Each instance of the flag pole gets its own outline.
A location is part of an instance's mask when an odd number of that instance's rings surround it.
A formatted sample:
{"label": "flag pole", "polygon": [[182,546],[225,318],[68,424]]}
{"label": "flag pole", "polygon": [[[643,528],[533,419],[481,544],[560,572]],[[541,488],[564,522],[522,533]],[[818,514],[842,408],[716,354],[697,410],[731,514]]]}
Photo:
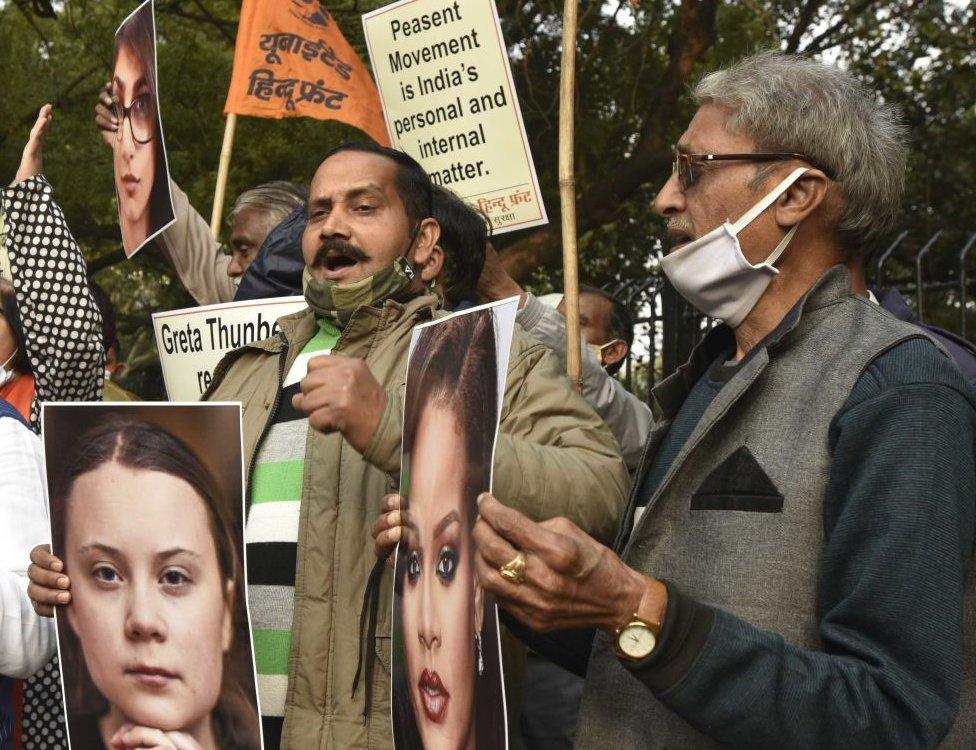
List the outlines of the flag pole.
{"label": "flag pole", "polygon": [[581,393],[581,347],[579,317],[579,294],[576,219],[574,157],[575,70],[578,0],[564,0],[560,88],[558,169],[559,179],[564,279],[564,302],[566,325],[567,376],[574,389]]}
{"label": "flag pole", "polygon": [[237,117],[236,113],[229,113],[226,119],[224,135],[220,155],[217,179],[212,212],[211,225],[211,234],[216,241],[219,237],[221,219],[232,151]]}

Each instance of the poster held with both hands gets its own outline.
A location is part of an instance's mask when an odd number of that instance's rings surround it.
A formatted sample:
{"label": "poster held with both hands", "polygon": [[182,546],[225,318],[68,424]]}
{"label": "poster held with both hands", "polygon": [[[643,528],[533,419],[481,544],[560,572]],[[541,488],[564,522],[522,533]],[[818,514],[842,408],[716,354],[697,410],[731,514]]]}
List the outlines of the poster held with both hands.
{"label": "poster held with both hands", "polygon": [[497,611],[493,596],[482,590],[474,572],[473,526],[477,517],[477,497],[491,489],[494,450],[504,394],[518,298],[470,309],[415,328],[411,340],[405,388],[400,492],[404,531],[396,550],[392,623],[392,723],[396,750],[504,750],[507,746],[507,727]]}
{"label": "poster held with both hands", "polygon": [[99,750],[121,746],[162,747],[180,750],[260,750],[262,739],[245,577],[241,408],[239,403],[173,404],[60,404],[44,404],[42,419],[54,554],[62,561],[70,582],[71,603],[55,608],[68,743],[75,750]]}
{"label": "poster held with both hands", "polygon": [[154,0],[146,0],[123,21],[116,32],[111,81],[118,131],[104,135],[113,151],[114,178],[119,208],[119,219],[123,246],[127,259],[131,257],[157,235],[175,222],[175,215],[170,189],[169,171],[160,112],[154,12]]}

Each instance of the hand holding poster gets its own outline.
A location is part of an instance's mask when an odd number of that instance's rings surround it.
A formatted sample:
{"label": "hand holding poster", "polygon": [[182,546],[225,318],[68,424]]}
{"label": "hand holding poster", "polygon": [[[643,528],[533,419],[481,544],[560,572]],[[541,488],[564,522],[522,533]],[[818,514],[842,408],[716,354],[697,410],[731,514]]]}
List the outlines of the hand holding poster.
{"label": "hand holding poster", "polygon": [[402,0],[362,16],[367,44],[393,147],[405,151],[423,165],[435,183],[448,188],[485,213],[498,233],[545,224],[547,219],[514,87],[494,0]]}
{"label": "hand holding poster", "polygon": [[239,404],[165,405],[45,404],[42,417],[54,552],[70,580],[70,604],[56,608],[56,618],[69,746],[83,750],[113,747],[228,748],[260,750],[261,734],[244,574],[241,409]]}
{"label": "hand holding poster", "polygon": [[396,553],[393,615],[392,710],[396,750],[432,750],[443,747],[495,750],[506,747],[507,731],[497,615],[493,598],[482,590],[475,575],[472,531],[477,515],[477,496],[491,488],[494,449],[517,307],[517,298],[473,309],[413,329],[405,392],[400,496],[405,528]]}
{"label": "hand holding poster", "polygon": [[153,0],[147,0],[122,22],[115,35],[115,47],[111,85],[118,130],[112,141],[114,172],[123,245],[127,257],[131,257],[150,240],[175,220],[169,185],[169,173],[159,106],[154,13]]}
{"label": "hand holding poster", "polygon": [[277,118],[300,116],[340,120],[361,129],[383,146],[389,143],[375,84],[356,53],[343,36],[334,19],[320,0],[244,0],[236,44],[233,74],[224,112],[262,117]]}
{"label": "hand holding poster", "polygon": [[277,319],[308,307],[304,297],[285,297],[196,307],[152,314],[157,346],[168,398],[172,401],[198,401],[210,384],[213,371],[227,352],[253,342],[269,338],[279,332]]}

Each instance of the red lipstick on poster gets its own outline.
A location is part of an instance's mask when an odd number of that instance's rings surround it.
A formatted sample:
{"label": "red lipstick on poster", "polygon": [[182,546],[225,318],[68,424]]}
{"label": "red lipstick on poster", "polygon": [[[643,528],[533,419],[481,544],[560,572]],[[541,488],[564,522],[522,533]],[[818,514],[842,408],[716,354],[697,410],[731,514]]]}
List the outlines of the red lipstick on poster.
{"label": "red lipstick on poster", "polygon": [[450,698],[449,692],[445,689],[437,672],[424,669],[420,677],[418,685],[425,713],[428,719],[435,723],[440,723],[444,718]]}

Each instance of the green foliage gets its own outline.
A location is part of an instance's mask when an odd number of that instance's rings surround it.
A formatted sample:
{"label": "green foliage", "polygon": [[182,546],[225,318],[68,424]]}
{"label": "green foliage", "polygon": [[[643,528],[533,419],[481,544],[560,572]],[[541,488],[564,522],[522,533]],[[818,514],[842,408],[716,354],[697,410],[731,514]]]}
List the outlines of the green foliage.
{"label": "green foliage", "polygon": [[[655,189],[668,176],[667,145],[676,140],[693,112],[686,88],[703,72],[760,48],[804,49],[848,67],[870,82],[883,98],[902,106],[911,129],[913,148],[902,226],[910,232],[889,268],[889,276],[910,277],[915,252],[937,228],[945,231],[926,264],[927,278],[953,279],[959,248],[976,227],[971,198],[976,170],[976,38],[972,0],[804,0],[721,2],[714,0],[640,0],[634,8],[627,0],[581,3],[578,61],[577,159],[582,275],[587,282],[611,286],[647,278],[663,227],[650,209]],[[0,0],[0,74],[7,83],[0,105],[0,176],[12,177],[36,109],[47,100],[58,104],[45,155],[46,172],[94,270],[119,305],[125,344],[138,350],[149,346],[148,312],[192,304],[152,246],[130,261],[121,261],[110,155],[93,127],[95,95],[109,73],[114,29],[137,3],[120,0],[65,0],[49,3],[53,14],[36,14],[45,3]],[[222,111],[231,69],[239,3],[232,0],[157,0],[161,102],[171,173],[201,213],[209,217],[224,122]],[[555,0],[497,0],[523,113],[550,216],[558,228],[557,129],[562,2]],[[337,123],[300,119],[277,121],[240,118],[228,188],[228,204],[242,189],[273,178],[309,182],[323,152],[360,133]],[[379,0],[345,0],[330,7],[347,38],[366,62],[359,14],[384,4]],[[528,280],[542,291],[561,281],[557,247],[542,257]],[[952,312],[959,295],[942,291],[928,302],[949,327],[957,328]],[[696,40],[702,45],[680,76],[668,78],[676,54]],[[714,5],[714,21],[678,27],[683,8],[706,11]],[[643,152],[655,154],[632,185],[618,180]],[[524,232],[498,238],[513,253],[529,239]],[[680,95],[664,110],[665,86],[674,84]]]}

